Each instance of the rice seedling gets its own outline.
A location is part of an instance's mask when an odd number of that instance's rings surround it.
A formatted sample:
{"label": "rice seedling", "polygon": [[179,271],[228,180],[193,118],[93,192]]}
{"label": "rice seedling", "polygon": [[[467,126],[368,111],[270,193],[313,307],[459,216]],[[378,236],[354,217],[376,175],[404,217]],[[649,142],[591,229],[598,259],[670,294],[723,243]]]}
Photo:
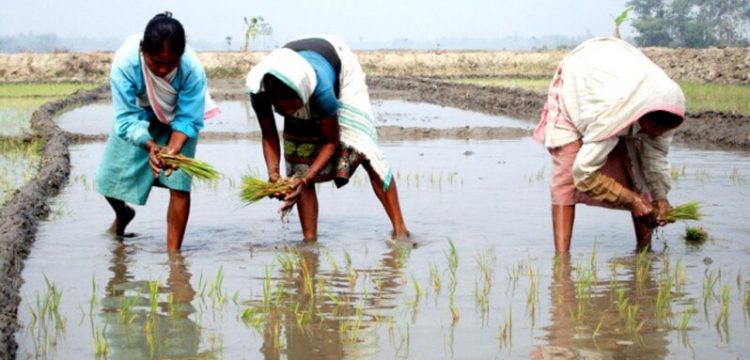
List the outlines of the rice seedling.
{"label": "rice seedling", "polygon": [[106,336],[105,336],[108,325],[106,322],[101,330],[97,329],[94,325],[93,331],[94,343],[94,354],[96,358],[106,358],[109,351],[109,345]]}
{"label": "rice seedling", "polygon": [[670,172],[672,180],[677,182],[678,181],[686,175],[686,165],[683,164],[679,169],[674,167],[670,168]]}
{"label": "rice seedling", "polygon": [[603,325],[605,319],[605,315],[602,315],[602,316],[596,326],[592,334],[592,339],[594,339],[598,336],[601,329]]}
{"label": "rice seedling", "polygon": [[700,210],[701,205],[697,202],[689,202],[684,204],[676,206],[671,209],[662,216],[660,220],[674,221],[681,220],[700,220],[704,217]]}
{"label": "rice seedling", "polygon": [[333,273],[338,273],[338,266],[337,262],[335,258],[331,253],[331,252],[326,250],[325,253],[326,257],[328,260],[331,267]]}
{"label": "rice seedling", "polygon": [[729,310],[730,304],[730,287],[728,284],[723,287],[722,291],[721,300],[721,307],[719,315],[717,318],[716,323],[717,326],[721,325],[726,327],[728,323]]}
{"label": "rice seedling", "polygon": [[542,167],[542,168],[535,173],[533,173],[527,176],[527,182],[530,184],[536,182],[543,182],[545,178],[545,166]]}
{"label": "rice seedling", "polygon": [[639,333],[646,321],[645,319],[638,323],[638,316],[640,312],[640,306],[636,304],[632,304],[627,306],[626,311],[626,326],[628,330],[633,333]]}
{"label": "rice seedling", "polygon": [[278,193],[285,194],[291,192],[291,179],[283,179],[277,182],[269,182],[253,176],[243,176],[240,188],[240,198],[247,203],[251,204],[260,200]]}
{"label": "rice seedling", "polygon": [[708,235],[706,231],[701,227],[697,227],[687,226],[685,230],[685,234],[684,236],[685,240],[690,242],[697,243],[703,243],[708,239]]}
{"label": "rice seedling", "polygon": [[678,259],[675,266],[674,273],[674,282],[676,289],[681,290],[684,285],[686,282],[686,271],[681,259]]}
{"label": "rice seedling", "polygon": [[271,301],[272,292],[271,287],[271,274],[270,276],[271,270],[267,264],[265,267],[265,276],[263,282],[263,305],[264,309],[268,309],[270,307]]}
{"label": "rice seedling", "polygon": [[132,324],[136,317],[136,316],[133,312],[134,307],[137,305],[139,298],[135,296],[123,296],[120,300],[118,311],[119,320],[121,324]]}
{"label": "rice seedling", "polygon": [[151,314],[155,314],[157,312],[159,299],[159,287],[160,289],[159,281],[155,280],[149,280],[148,282],[150,309]]}
{"label": "rice seedling", "polygon": [[159,158],[169,165],[173,166],[183,171],[187,174],[199,180],[212,181],[218,180],[222,175],[211,165],[203,161],[196,159],[187,157],[181,154],[172,155],[165,152],[160,152],[158,155]]}
{"label": "rice seedling", "polygon": [[715,294],[714,289],[715,285],[721,278],[721,271],[720,268],[717,272],[712,270],[705,275],[703,283],[703,287],[704,303],[710,303]]}
{"label": "rice seedling", "polygon": [[673,285],[673,280],[669,273],[669,269],[665,266],[665,271],[662,272],[659,283],[658,287],[658,291],[656,300],[655,309],[656,317],[660,320],[667,319],[672,297],[671,296],[672,289]]}
{"label": "rice seedling", "polygon": [[95,307],[96,307],[98,301],[97,300],[97,290],[96,279],[95,275],[92,275],[91,284],[92,294],[90,298],[89,299],[89,317],[93,317]]}
{"label": "rice seedling", "polygon": [[429,267],[430,278],[430,282],[432,285],[435,295],[438,295],[440,294],[442,286],[441,276],[440,275],[437,266],[434,262],[430,262]]}
{"label": "rice seedling", "polygon": [[678,325],[678,330],[683,332],[688,330],[689,328],[689,324],[693,314],[695,312],[695,308],[691,306],[691,308],[684,311],[683,312],[680,318],[680,321]]}
{"label": "rice seedling", "polygon": [[282,272],[288,275],[291,275],[296,272],[297,268],[297,264],[301,262],[299,261],[297,252],[292,252],[288,254],[282,253],[284,254],[277,254],[275,258],[279,264]]}
{"label": "rice seedling", "polygon": [[457,268],[459,264],[459,257],[457,253],[457,250],[452,240],[448,240],[449,244],[449,251],[444,253],[445,256],[448,261],[449,265],[449,268],[456,269],[458,269]]}
{"label": "rice seedling", "polygon": [[636,283],[638,286],[639,291],[641,291],[649,273],[651,269],[651,258],[647,258],[648,250],[640,251],[636,258],[635,264],[635,268]]}
{"label": "rice seedling", "polygon": [[701,185],[705,185],[709,180],[710,182],[711,177],[710,173],[706,170],[702,169],[697,169],[695,175],[696,179]]}
{"label": "rice seedling", "polygon": [[500,348],[510,348],[512,345],[512,329],[513,325],[512,314],[512,305],[510,305],[504,321],[502,325],[501,325],[499,329],[499,333],[498,337],[500,341]]}
{"label": "rice seedling", "polygon": [[735,167],[733,167],[732,171],[729,176],[730,182],[734,185],[745,183],[746,178],[739,168]]}
{"label": "rice seedling", "polygon": [[313,275],[311,270],[306,260],[301,256],[299,261],[302,277],[304,285],[304,289],[306,294],[311,297],[314,296]]}
{"label": "rice seedling", "polygon": [[414,303],[418,303],[422,295],[422,292],[421,287],[414,274],[412,272],[411,276],[415,298]]}
{"label": "rice seedling", "polygon": [[223,270],[223,266],[220,266],[216,276],[213,281],[209,285],[209,291],[207,295],[211,300],[213,307],[219,307],[223,306],[224,302],[226,301],[226,297],[222,289],[224,277]]}
{"label": "rice seedling", "polygon": [[263,329],[264,317],[263,313],[258,312],[255,308],[251,307],[242,311],[239,316],[243,323],[250,326],[254,329],[259,333],[262,333]]}

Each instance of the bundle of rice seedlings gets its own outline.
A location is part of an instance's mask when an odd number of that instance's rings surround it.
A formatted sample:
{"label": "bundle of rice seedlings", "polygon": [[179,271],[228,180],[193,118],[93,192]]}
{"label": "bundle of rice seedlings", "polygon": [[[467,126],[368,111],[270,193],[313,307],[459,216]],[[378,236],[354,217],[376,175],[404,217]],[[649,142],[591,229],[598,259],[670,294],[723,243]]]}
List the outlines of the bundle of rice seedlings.
{"label": "bundle of rice seedlings", "polygon": [[697,202],[690,202],[674,207],[660,218],[669,221],[686,220],[700,220],[704,216],[700,212],[700,204]]}
{"label": "bundle of rice seedlings", "polygon": [[700,243],[704,242],[708,239],[708,235],[706,231],[701,227],[691,227],[686,227],[685,240],[693,242],[700,242]]}
{"label": "bundle of rice seedlings", "polygon": [[168,164],[176,167],[182,170],[189,175],[200,180],[213,181],[218,180],[222,175],[209,164],[203,161],[187,157],[181,154],[172,155],[165,152],[160,152],[157,156]]}
{"label": "bundle of rice seedlings", "polygon": [[291,184],[290,179],[283,179],[274,183],[266,181],[262,179],[251,176],[243,176],[242,180],[240,198],[249,204],[251,204],[261,199],[277,193],[287,193],[291,191]]}

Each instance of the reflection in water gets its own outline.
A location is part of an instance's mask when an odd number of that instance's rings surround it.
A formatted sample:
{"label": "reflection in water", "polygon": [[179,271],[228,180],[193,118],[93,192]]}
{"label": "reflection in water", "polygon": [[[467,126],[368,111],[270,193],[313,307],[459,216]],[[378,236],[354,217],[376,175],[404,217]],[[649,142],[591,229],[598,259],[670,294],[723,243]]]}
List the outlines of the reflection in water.
{"label": "reflection in water", "polygon": [[[611,279],[601,280],[594,261],[585,260],[573,266],[569,255],[559,255],[554,262],[550,289],[551,307],[551,325],[547,328],[546,345],[537,347],[531,355],[536,359],[593,357],[598,358],[630,358],[648,354],[649,358],[665,358],[668,353],[667,329],[671,328],[670,320],[671,316],[670,304],[673,296],[680,296],[678,292],[673,292],[674,285],[668,256],[658,256],[651,253],[644,253],[624,258],[610,259]],[[660,261],[661,271],[655,270],[655,261]]]}
{"label": "reflection in water", "polygon": [[112,276],[107,285],[106,296],[102,301],[105,335],[109,350],[107,357],[113,359],[175,358],[205,356],[199,353],[201,334],[200,327],[188,317],[195,311],[191,304],[196,295],[190,284],[191,275],[187,268],[184,257],[178,252],[169,252],[168,257],[169,273],[165,287],[156,280],[134,280],[128,268],[131,262],[130,257],[134,255],[136,249],[119,242],[113,245],[111,265]]}
{"label": "reflection in water", "polygon": [[381,311],[395,308],[401,282],[401,270],[408,252],[393,249],[383,255],[378,268],[370,269],[354,269],[348,254],[345,263],[340,267],[329,253],[326,259],[331,262],[332,270],[321,270],[321,255],[318,249],[301,248],[291,248],[287,253],[279,255],[277,259],[281,265],[282,276],[276,280],[277,289],[271,290],[270,273],[266,274],[263,300],[251,302],[251,309],[243,314],[246,321],[262,332],[264,341],[260,350],[267,359],[279,359],[283,355],[290,359],[336,359],[344,357],[359,358],[372,358],[379,352],[377,330],[382,323],[390,321],[390,315],[381,315]]}

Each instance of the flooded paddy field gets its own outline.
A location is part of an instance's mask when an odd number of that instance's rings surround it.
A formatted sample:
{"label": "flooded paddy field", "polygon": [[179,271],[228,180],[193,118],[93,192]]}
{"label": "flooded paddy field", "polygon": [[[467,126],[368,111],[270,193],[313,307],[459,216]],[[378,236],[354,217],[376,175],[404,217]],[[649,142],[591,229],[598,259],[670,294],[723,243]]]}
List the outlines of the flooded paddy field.
{"label": "flooded paddy field", "polygon": [[[362,170],[341,190],[327,183],[319,186],[320,211],[318,243],[305,245],[294,213],[284,222],[279,219],[277,202],[269,199],[246,207],[239,200],[239,179],[245,173],[266,174],[259,141],[251,139],[201,141],[196,156],[215,165],[226,177],[215,184],[197,183],[192,194],[191,218],[181,254],[165,252],[167,192],[155,187],[146,207],[136,207],[137,214],[129,229],[138,235],[120,241],[104,233],[114,215],[104,199],[93,190],[94,175],[105,146],[101,141],[71,145],[72,172],[68,186],[53,202],[50,218],[41,225],[33,248],[25,263],[17,340],[19,357],[136,359],[143,358],[614,358],[632,357],[671,358],[742,357],[749,354],[750,270],[745,260],[750,253],[746,208],[750,198],[746,175],[750,173],[748,154],[674,146],[669,156],[674,166],[671,202],[701,201],[707,217],[698,223],[709,233],[709,241],[695,245],[684,241],[685,224],[677,223],[658,231],[652,253],[637,254],[629,213],[578,206],[571,256],[555,258],[551,236],[548,183],[551,162],[545,150],[528,137],[500,140],[436,139],[380,142],[397,180],[402,208],[412,235],[410,241],[390,242],[390,225]],[[455,126],[529,126],[526,122],[406,102],[384,101],[375,108],[380,123],[409,127]],[[112,114],[107,105],[92,105],[71,111],[59,119],[66,132],[108,133]],[[207,122],[205,131],[257,132],[243,102],[228,102],[218,123]]]}
{"label": "flooded paddy field", "polygon": [[39,140],[0,140],[0,206],[6,202],[8,198],[12,195],[13,191],[31,179],[37,174],[41,148],[43,147],[43,142]]}

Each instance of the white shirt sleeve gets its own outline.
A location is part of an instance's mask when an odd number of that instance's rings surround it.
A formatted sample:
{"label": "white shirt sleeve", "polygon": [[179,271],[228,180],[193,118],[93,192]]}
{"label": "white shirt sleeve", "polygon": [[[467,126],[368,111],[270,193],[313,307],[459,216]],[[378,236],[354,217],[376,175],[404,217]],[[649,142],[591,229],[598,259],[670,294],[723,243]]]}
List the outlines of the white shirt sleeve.
{"label": "white shirt sleeve", "polygon": [[615,136],[602,141],[585,143],[581,147],[577,155],[573,165],[573,176],[576,187],[582,182],[588,179],[605,165],[609,154],[618,145],[619,137]]}
{"label": "white shirt sleeve", "polygon": [[667,156],[674,131],[668,131],[661,136],[653,137],[640,133],[636,136],[641,140],[641,145],[639,155],[642,166],[642,171],[648,187],[654,199],[658,200],[665,199],[671,188],[671,168]]}

